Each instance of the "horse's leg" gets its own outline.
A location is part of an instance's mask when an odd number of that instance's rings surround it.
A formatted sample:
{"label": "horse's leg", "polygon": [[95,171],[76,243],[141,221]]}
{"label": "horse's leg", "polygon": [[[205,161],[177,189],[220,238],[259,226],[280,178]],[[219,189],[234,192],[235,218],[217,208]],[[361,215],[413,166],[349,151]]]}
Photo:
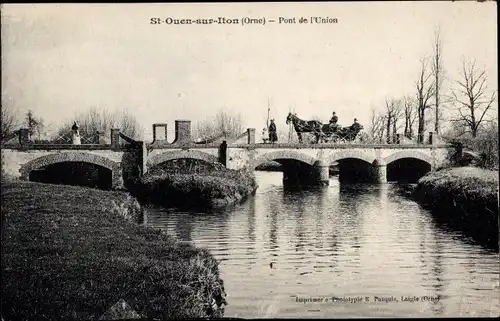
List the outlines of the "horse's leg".
{"label": "horse's leg", "polygon": [[302,136],[301,132],[297,132],[297,136],[298,136],[299,143],[302,143]]}

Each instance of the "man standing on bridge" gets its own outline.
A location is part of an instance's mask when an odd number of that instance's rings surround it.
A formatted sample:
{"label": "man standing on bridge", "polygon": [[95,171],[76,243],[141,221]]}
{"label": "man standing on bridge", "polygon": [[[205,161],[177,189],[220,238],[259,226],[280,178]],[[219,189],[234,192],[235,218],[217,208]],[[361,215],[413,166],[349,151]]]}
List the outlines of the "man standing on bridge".
{"label": "man standing on bridge", "polygon": [[271,143],[274,143],[278,141],[276,125],[275,124],[274,119],[271,119],[271,122],[269,126],[269,139]]}

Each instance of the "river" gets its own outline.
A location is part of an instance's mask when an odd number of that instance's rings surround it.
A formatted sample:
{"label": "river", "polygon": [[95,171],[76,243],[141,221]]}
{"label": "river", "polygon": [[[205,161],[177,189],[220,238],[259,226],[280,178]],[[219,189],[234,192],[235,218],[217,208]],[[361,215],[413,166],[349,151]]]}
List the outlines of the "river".
{"label": "river", "polygon": [[289,191],[282,187],[282,174],[278,172],[255,172],[259,186],[256,195],[231,210],[212,213],[193,213],[164,209],[150,209],[145,217],[145,224],[163,229],[180,240],[209,249],[220,262],[220,270],[228,296],[225,317],[262,318],[303,317],[307,318],[388,317],[498,316],[500,312],[499,301],[499,253],[475,244],[459,232],[451,230],[433,220],[431,213],[401,193],[401,188],[395,184],[373,185],[367,184],[341,185],[335,177],[331,177],[330,186],[309,191]]}

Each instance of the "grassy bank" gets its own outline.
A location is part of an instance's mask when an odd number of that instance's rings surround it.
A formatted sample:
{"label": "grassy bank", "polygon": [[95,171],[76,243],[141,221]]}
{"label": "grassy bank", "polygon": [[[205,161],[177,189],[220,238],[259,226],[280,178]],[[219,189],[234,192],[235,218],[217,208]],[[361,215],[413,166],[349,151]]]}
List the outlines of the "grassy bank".
{"label": "grassy bank", "polygon": [[122,298],[139,314],[148,318],[205,318],[222,316],[225,304],[223,283],[219,276],[217,262],[207,251],[183,244],[176,243],[173,239],[157,230],[145,228],[132,221],[141,219],[142,211],[136,200],[125,193],[104,191],[87,188],[24,182],[2,184],[2,315],[5,320],[30,319],[44,320],[85,319],[97,319]]}
{"label": "grassy bank", "polygon": [[244,199],[255,192],[257,185],[253,174],[245,171],[231,170],[221,167],[206,170],[202,172],[174,172],[167,170],[156,170],[145,174],[133,187],[132,192],[142,202],[147,202],[158,205],[177,207],[200,207],[219,208],[225,206],[234,204]]}
{"label": "grassy bank", "polygon": [[444,218],[452,225],[465,231],[479,241],[498,248],[498,172],[474,167],[455,167],[432,172],[420,179],[413,193],[416,199],[432,209],[439,217]]}

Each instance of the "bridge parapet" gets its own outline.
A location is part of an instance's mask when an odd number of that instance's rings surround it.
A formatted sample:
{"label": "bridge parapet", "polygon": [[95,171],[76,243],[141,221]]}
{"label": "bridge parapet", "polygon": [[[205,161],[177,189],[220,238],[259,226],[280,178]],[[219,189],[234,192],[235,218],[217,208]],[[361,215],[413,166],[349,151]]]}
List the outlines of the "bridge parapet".
{"label": "bridge parapet", "polygon": [[246,144],[240,143],[231,145],[232,147],[239,148],[257,148],[274,149],[283,148],[302,149],[306,148],[319,149],[342,149],[363,148],[386,149],[420,149],[425,148],[429,149],[438,148],[448,148],[452,146],[449,144],[437,144],[433,145],[423,144],[400,145],[392,144],[371,144],[349,143],[318,143],[320,144],[312,143],[276,143],[272,144],[268,143],[264,143]]}
{"label": "bridge parapet", "polygon": [[[67,140],[63,139],[65,135],[60,136],[49,140],[31,140],[29,136],[29,130],[26,128],[22,128],[17,131],[6,141],[2,143],[2,148],[11,149],[33,150],[52,149],[60,150],[64,149],[73,150],[101,150],[110,149],[119,150],[125,148],[123,141],[129,144],[141,143],[126,136],[120,132],[120,129],[114,128],[110,130],[110,135],[111,141],[109,144],[104,138],[104,132],[100,131],[96,131],[94,137],[90,138],[81,138],[85,143],[70,143],[71,139]],[[13,140],[17,137],[17,140]]]}

